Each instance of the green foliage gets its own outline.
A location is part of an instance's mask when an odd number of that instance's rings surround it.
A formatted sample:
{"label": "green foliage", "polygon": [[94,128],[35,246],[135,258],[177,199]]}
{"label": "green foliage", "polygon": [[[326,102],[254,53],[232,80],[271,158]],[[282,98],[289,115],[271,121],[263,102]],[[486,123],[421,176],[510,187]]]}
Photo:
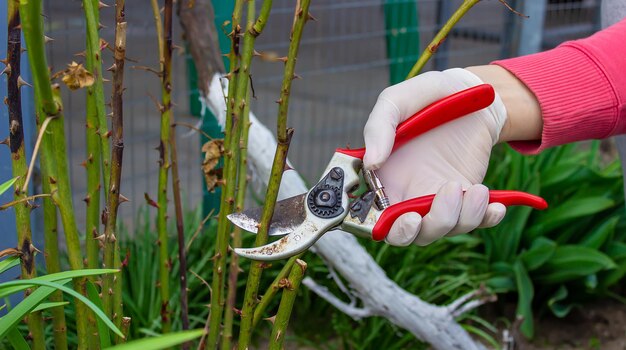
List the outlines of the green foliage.
{"label": "green foliage", "polygon": [[11,256],[1,261],[0,262],[0,274],[20,264],[20,260],[19,257],[15,256]]}
{"label": "green foliage", "polygon": [[69,304],[69,302],[64,301],[62,302],[47,302],[39,304],[39,305],[32,310],[32,312],[36,312],[41,311],[52,308],[57,307],[64,306]]}
{"label": "green foliage", "polygon": [[203,335],[203,330],[192,330],[190,331],[185,331],[174,333],[170,333],[166,335],[137,340],[111,347],[105,349],[113,350],[136,350],[134,349],[151,350],[166,349],[198,338]]}
{"label": "green foliage", "polygon": [[0,195],[2,194],[11,188],[12,185],[16,182],[18,178],[16,177],[5,182],[0,184]]}
{"label": "green foliage", "polygon": [[7,338],[9,342],[15,350],[30,350],[30,347],[24,338],[17,329],[18,328],[14,327],[8,331]]}
{"label": "green foliage", "polygon": [[477,236],[482,238],[485,257],[488,262],[488,271],[492,274],[486,283],[496,292],[515,292],[518,296],[517,314],[524,318],[521,331],[528,337],[533,337],[533,309],[547,309],[559,317],[564,317],[577,303],[593,297],[602,296],[623,277],[626,271],[625,237],[620,228],[626,223],[623,218],[624,203],[623,182],[618,161],[614,161],[606,165],[598,165],[600,156],[597,145],[593,144],[591,148],[583,149],[578,145],[568,145],[548,150],[537,156],[523,156],[506,146],[496,149],[492,159],[491,170],[485,181],[491,188],[524,190],[542,195],[551,206],[545,211],[539,212],[520,207],[510,208],[504,221],[495,228],[479,231]]}
{"label": "green foliage", "polygon": [[[101,319],[97,319],[97,326],[99,337],[100,344],[101,348],[108,348],[111,344],[111,338],[110,334],[109,329],[105,323]],[[87,281],[87,295],[88,299],[96,305],[99,309],[104,310],[103,304],[96,287],[91,281]]]}
{"label": "green foliage", "polygon": [[[158,252],[156,229],[152,226],[148,210],[142,210],[135,221],[137,229],[131,234],[121,234],[120,251],[127,264],[123,270],[123,277],[124,283],[123,298],[125,309],[125,315],[132,319],[129,331],[129,338],[134,339],[147,335],[153,335],[161,333],[161,309],[159,291],[157,287],[159,282],[158,264],[154,262]],[[192,237],[199,227],[202,220],[200,207],[196,211],[186,213],[184,230],[188,247],[188,270],[198,274],[202,279],[209,279],[211,271],[216,222],[210,219],[189,245]],[[208,313],[207,303],[210,299],[209,287],[200,279],[190,272],[188,276],[188,287],[190,328],[203,328]],[[172,316],[172,330],[181,330],[179,298],[180,294],[180,283],[172,283],[170,287],[171,298],[170,309]],[[171,248],[170,257],[172,264],[170,271],[170,281],[178,280],[178,264],[177,253]],[[175,237],[170,235],[171,242],[170,247],[176,247]],[[167,232],[176,232],[172,229]]]}
{"label": "green foliage", "polygon": [[[448,304],[464,294],[480,288],[481,283],[488,278],[489,274],[480,272],[487,270],[487,262],[483,254],[477,252],[481,239],[467,234],[438,241],[426,247],[411,246],[407,247],[394,247],[383,243],[364,240],[360,241],[392,279],[401,287],[417,295],[425,301],[441,305]],[[292,323],[294,330],[301,340],[305,338],[319,349],[425,349],[429,347],[414,337],[410,332],[400,329],[384,318],[373,317],[355,321],[318,297],[307,289],[303,289]],[[326,286],[336,295],[341,297],[345,295],[329,277],[330,272],[322,260],[316,256],[307,256],[308,269],[307,275]],[[497,342],[485,327],[488,323],[478,317],[460,317],[459,322],[469,331],[488,342]]]}
{"label": "green foliage", "polygon": [[[0,342],[6,337],[14,347],[22,347],[21,336],[17,330],[17,326],[22,319],[30,313],[35,311],[47,309],[53,307],[58,307],[66,305],[66,302],[54,303],[46,303],[45,301],[55,290],[60,290],[68,294],[84,303],[100,318],[103,323],[117,334],[121,335],[121,331],[107,318],[99,307],[83,296],[71,288],[64,286],[74,278],[112,273],[117,272],[117,270],[97,269],[85,269],[68,271],[46,275],[26,280],[19,280],[0,283],[0,298],[4,298],[12,294],[17,293],[34,286],[40,286],[26,298],[10,309],[8,313],[0,319]],[[15,264],[15,258],[9,258],[0,262],[0,273],[5,271],[10,267]]]}

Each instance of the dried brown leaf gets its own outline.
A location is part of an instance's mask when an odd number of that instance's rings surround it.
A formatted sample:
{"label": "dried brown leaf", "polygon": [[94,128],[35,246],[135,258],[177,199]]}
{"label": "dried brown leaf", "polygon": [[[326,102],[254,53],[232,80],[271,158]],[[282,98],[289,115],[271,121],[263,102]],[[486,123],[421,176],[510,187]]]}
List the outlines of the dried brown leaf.
{"label": "dried brown leaf", "polygon": [[144,197],[146,201],[146,203],[150,206],[154,207],[158,209],[159,207],[158,203],[151,198],[148,194],[149,193],[144,193]]}
{"label": "dried brown leaf", "polygon": [[75,90],[93,85],[95,79],[93,75],[85,69],[83,65],[73,61],[67,68],[63,73],[62,81],[72,90]]}
{"label": "dried brown leaf", "polygon": [[1,251],[0,252],[0,258],[2,258],[8,256],[21,256],[22,254],[18,249],[14,248],[8,248]]}
{"label": "dried brown leaf", "polygon": [[221,139],[214,139],[205,143],[202,148],[202,151],[205,155],[202,166],[202,170],[204,175],[208,191],[213,191],[217,187],[221,180],[222,174],[222,168],[216,169],[216,167],[224,153],[223,140]]}

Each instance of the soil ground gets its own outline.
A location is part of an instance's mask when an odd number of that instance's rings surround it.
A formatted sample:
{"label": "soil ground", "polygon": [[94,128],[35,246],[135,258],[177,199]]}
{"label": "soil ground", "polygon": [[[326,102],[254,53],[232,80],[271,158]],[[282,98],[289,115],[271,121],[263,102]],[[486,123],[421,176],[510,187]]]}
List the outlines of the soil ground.
{"label": "soil ground", "polygon": [[609,350],[626,350],[626,305],[615,301],[602,300],[574,310],[565,318],[557,318],[552,315],[546,315],[535,323],[536,335],[534,341],[527,341],[522,335],[515,336],[516,344],[515,349],[526,350],[545,350],[549,349],[568,350],[596,349]]}

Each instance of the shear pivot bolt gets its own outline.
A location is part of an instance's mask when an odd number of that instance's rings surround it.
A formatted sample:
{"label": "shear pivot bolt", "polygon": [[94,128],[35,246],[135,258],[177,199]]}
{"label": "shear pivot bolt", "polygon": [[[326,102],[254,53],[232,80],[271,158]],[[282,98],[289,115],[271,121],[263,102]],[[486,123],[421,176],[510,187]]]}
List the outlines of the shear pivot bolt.
{"label": "shear pivot bolt", "polygon": [[318,206],[327,207],[333,207],[336,203],[337,202],[335,194],[332,190],[323,190],[318,193],[315,200],[315,204]]}

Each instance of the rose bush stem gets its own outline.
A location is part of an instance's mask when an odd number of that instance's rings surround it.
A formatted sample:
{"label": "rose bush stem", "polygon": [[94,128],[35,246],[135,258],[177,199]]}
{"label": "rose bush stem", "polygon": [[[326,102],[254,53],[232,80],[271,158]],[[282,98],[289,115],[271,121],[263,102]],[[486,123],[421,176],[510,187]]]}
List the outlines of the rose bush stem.
{"label": "rose bush stem", "polygon": [[[277,139],[278,143],[274,158],[261,219],[255,242],[256,247],[265,244],[267,240],[269,224],[273,215],[279,188],[285,166],[293,129],[287,129],[287,118],[292,81],[295,77],[295,66],[304,26],[309,17],[308,13],[310,0],[302,0],[297,3],[288,52],[280,93],[277,122]],[[263,264],[257,261],[253,261],[248,276],[242,312],[241,328],[239,338],[239,349],[243,350],[247,348],[251,339],[254,310],[258,301],[258,290]]]}
{"label": "rose bush stem", "polygon": [[417,75],[423,68],[428,61],[447,37],[451,30],[462,17],[476,4],[481,0],[464,0],[460,7],[452,15],[431,41],[422,53],[415,64],[410,71],[405,79],[409,79]]}
{"label": "rose bush stem", "polygon": [[[58,208],[63,225],[70,267],[75,270],[83,268],[83,262],[80,241],[73,208],[68,167],[64,129],[64,121],[59,89],[53,89],[50,83],[50,77],[44,45],[45,41],[43,26],[42,4],[40,0],[20,1],[20,12],[23,20],[22,24],[33,81],[35,95],[37,120],[41,123],[48,117],[54,117],[43,140],[41,160],[48,172],[42,180],[49,183],[53,201]],[[88,348],[88,336],[87,324],[88,308],[82,303],[76,301],[76,324],[78,336],[78,349]],[[85,278],[76,278],[74,282],[74,288],[86,296]]]}
{"label": "rose bush stem", "polygon": [[[23,124],[21,102],[21,95],[19,81],[21,69],[21,38],[19,0],[8,0],[7,34],[7,55],[5,72],[7,76],[7,97],[6,101],[9,115],[9,145],[11,154],[12,172],[17,179],[14,185],[14,201],[22,200],[28,196],[28,191],[22,191],[26,178],[28,168],[25,153]],[[21,268],[21,279],[27,279],[37,277],[30,221],[31,204],[26,201],[14,206],[16,220],[17,248],[20,252]],[[32,342],[32,349],[44,349],[45,345],[41,312],[36,312],[28,315],[26,319]],[[31,295],[32,289],[25,290],[25,296]]]}
{"label": "rose bush stem", "polygon": [[[151,0],[151,2],[159,46],[159,54],[161,85],[161,103],[159,106],[161,115],[160,132],[160,140],[158,148],[159,154],[159,168],[157,193],[157,226],[159,250],[159,286],[161,297],[161,329],[162,333],[168,333],[171,328],[171,317],[169,307],[170,294],[169,281],[169,276],[171,268],[171,262],[169,256],[167,225],[167,208],[168,204],[167,196],[168,174],[170,166],[170,145],[171,121],[171,79],[168,83],[164,76],[169,76],[171,72],[165,72],[166,69],[171,69],[171,66],[167,67],[166,61],[171,60],[171,56],[168,58],[167,45],[164,35],[162,21],[157,0]],[[166,0],[164,9],[171,12],[172,0]]]}
{"label": "rose bush stem", "polygon": [[261,299],[259,303],[254,310],[254,314],[253,323],[252,327],[255,328],[258,323],[262,318],[265,310],[266,310],[273,298],[278,292],[281,288],[280,285],[282,280],[288,276],[296,260],[303,256],[304,252],[292,257],[288,260],[274,280],[270,285]]}
{"label": "rose bush stem", "polygon": [[218,220],[214,261],[212,273],[212,288],[208,334],[206,339],[209,349],[217,348],[222,321],[224,304],[224,277],[226,266],[226,258],[228,246],[228,235],[231,225],[226,216],[231,213],[234,202],[234,194],[236,182],[236,152],[231,146],[231,142],[237,124],[234,115],[238,78],[241,72],[239,68],[241,59],[238,55],[240,48],[240,21],[244,0],[236,0],[231,22],[232,30],[230,34],[231,40],[231,49],[229,54],[230,66],[230,71],[228,75],[229,83],[227,101],[227,110],[225,124],[223,183]]}
{"label": "rose bush stem", "polygon": [[[247,90],[246,103],[240,124],[241,128],[239,147],[237,187],[236,192],[235,212],[239,212],[243,210],[245,201],[247,182],[247,143],[250,125],[249,119],[250,107],[250,90]],[[228,281],[228,289],[226,299],[226,305],[224,313],[224,327],[221,346],[222,350],[232,350],[234,311],[237,292],[237,283],[239,271],[239,256],[231,250]],[[241,228],[235,227],[233,231],[231,245],[233,248],[241,246]]]}
{"label": "rose bush stem", "polygon": [[[104,268],[120,268],[118,238],[116,234],[118,209],[120,202],[121,180],[124,145],[123,137],[124,133],[123,113],[124,69],[126,46],[126,33],[127,25],[124,12],[125,0],[116,0],[115,7],[115,17],[114,62],[111,68],[113,85],[111,102],[112,112],[112,130],[111,137],[112,149],[110,163],[110,178],[104,218],[105,229],[104,234]],[[104,275],[102,295],[107,294],[109,316],[118,327],[122,327],[123,309],[121,284],[122,286],[121,273]],[[116,337],[116,343],[122,342],[122,337]]]}
{"label": "rose bush stem", "polygon": [[297,296],[297,292],[306,271],[307,265],[304,261],[298,259],[292,268],[288,277],[283,284],[283,291],[280,303],[272,329],[269,347],[270,350],[279,350],[283,349],[284,340],[287,328],[295,300]]}

